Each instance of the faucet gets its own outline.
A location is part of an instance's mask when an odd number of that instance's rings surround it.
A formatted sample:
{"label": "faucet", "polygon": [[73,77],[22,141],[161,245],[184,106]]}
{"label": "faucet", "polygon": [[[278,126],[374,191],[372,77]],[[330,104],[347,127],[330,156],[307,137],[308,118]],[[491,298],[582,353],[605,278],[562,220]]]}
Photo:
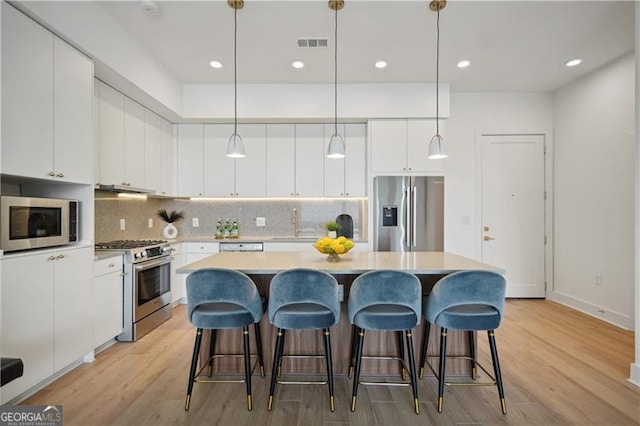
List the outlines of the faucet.
{"label": "faucet", "polygon": [[298,213],[297,208],[293,208],[292,210],[291,221],[294,227],[294,238],[297,238],[298,236],[299,231],[298,226]]}

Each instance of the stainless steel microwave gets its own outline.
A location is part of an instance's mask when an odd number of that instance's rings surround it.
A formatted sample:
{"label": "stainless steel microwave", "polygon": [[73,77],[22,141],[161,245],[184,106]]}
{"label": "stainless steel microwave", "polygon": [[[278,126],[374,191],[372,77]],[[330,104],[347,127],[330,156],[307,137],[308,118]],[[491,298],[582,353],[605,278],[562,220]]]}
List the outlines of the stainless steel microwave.
{"label": "stainless steel microwave", "polygon": [[5,252],[66,245],[78,242],[79,234],[79,201],[74,200],[11,196],[1,196],[0,247]]}

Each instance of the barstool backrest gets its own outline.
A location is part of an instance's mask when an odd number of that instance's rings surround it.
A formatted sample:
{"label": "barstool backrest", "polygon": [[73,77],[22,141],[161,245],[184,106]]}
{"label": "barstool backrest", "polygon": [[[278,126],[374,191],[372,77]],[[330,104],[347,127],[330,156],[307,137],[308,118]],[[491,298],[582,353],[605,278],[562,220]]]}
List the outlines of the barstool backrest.
{"label": "barstool backrest", "polygon": [[242,307],[248,310],[254,318],[254,322],[259,322],[263,314],[262,301],[255,284],[248,276],[238,271],[220,268],[210,268],[196,271],[188,275],[186,283],[187,297],[188,318],[191,321],[193,311],[200,305],[208,303],[219,302],[233,303]]}
{"label": "barstool backrest", "polygon": [[483,305],[494,308],[501,320],[503,314],[506,288],[506,282],[503,276],[495,272],[479,270],[471,270],[452,273],[444,277],[437,282],[429,295],[426,303],[425,316],[427,321],[433,324],[437,324],[437,317],[444,311],[450,308],[468,305]]}
{"label": "barstool backrest", "polygon": [[422,297],[421,283],[416,276],[408,272],[393,270],[378,270],[365,273],[356,278],[351,286],[348,298],[348,310],[349,320],[353,325],[356,314],[369,306],[378,305],[399,305],[410,309],[415,313],[416,319],[415,327],[421,321]]}
{"label": "barstool backrest", "polygon": [[340,304],[338,296],[338,285],[336,279],[331,275],[325,272],[317,270],[304,268],[298,268],[279,272],[270,282],[268,308],[270,322],[273,323],[274,317],[277,311],[281,308],[290,304],[311,303],[322,306],[332,311],[335,318],[335,323],[339,322],[340,314]]}

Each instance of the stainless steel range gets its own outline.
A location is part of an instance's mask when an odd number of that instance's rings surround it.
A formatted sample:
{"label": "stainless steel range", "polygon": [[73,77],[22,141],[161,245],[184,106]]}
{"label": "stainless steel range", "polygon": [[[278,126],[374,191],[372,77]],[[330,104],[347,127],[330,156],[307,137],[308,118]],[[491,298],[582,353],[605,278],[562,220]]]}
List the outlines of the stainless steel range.
{"label": "stainless steel range", "polygon": [[123,313],[123,332],[116,338],[121,341],[135,341],[171,317],[171,283],[170,264],[173,259],[170,255],[172,250],[165,240],[119,240],[95,244],[96,251],[113,251],[124,252],[125,256],[124,272]]}

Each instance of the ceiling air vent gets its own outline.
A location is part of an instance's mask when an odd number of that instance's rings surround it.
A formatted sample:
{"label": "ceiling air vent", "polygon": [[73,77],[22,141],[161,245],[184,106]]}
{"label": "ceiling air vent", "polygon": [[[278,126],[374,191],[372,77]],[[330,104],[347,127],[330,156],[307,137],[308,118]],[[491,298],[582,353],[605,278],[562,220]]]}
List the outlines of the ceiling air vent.
{"label": "ceiling air vent", "polygon": [[297,38],[297,44],[299,48],[328,48],[328,38]]}

